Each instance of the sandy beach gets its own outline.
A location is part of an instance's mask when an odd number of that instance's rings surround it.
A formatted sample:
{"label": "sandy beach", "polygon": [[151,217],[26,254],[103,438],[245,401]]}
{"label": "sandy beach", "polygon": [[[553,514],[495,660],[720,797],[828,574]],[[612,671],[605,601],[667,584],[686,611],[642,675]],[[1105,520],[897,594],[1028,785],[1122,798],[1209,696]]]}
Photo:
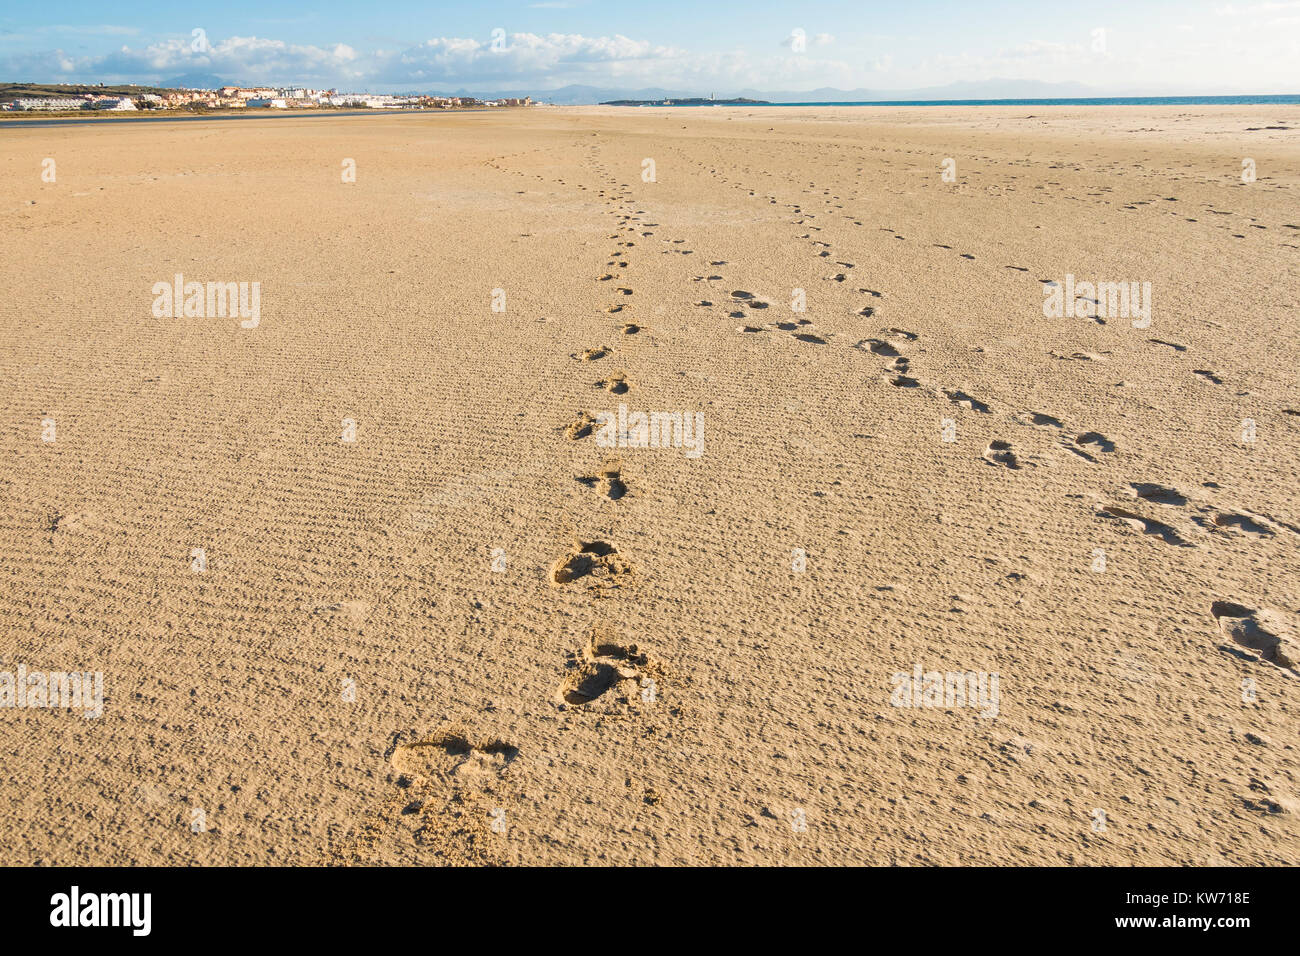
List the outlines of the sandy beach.
{"label": "sandy beach", "polygon": [[[1300,861],[1300,310],[1300,106],[1169,107],[572,108],[2,129],[0,223],[4,260],[0,383],[0,864],[1297,865]],[[22,674],[100,674],[102,697],[53,707]]]}

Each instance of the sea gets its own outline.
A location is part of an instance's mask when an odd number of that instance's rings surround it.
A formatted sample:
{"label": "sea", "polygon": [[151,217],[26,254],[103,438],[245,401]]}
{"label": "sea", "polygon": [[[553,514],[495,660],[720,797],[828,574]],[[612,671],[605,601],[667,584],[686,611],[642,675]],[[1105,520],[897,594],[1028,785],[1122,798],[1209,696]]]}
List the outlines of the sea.
{"label": "sea", "polygon": [[[787,102],[755,104],[737,104],[744,107],[755,106],[837,106],[867,107],[874,106],[1085,106],[1106,105],[1129,106],[1170,105],[1243,105],[1300,104],[1300,94],[1269,94],[1264,95],[1215,96],[1114,97],[1060,98],[908,100],[834,101]],[[709,106],[705,103],[680,105]],[[662,102],[648,105],[663,106]]]}

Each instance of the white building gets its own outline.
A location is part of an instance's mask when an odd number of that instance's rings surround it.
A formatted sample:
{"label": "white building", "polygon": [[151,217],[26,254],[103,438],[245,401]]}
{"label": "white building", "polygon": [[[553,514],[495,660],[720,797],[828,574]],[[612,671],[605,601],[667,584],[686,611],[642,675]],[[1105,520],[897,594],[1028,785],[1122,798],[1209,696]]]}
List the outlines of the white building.
{"label": "white building", "polygon": [[92,106],[96,109],[118,111],[135,111],[137,108],[133,100],[128,97],[107,97],[93,101]]}
{"label": "white building", "polygon": [[282,98],[251,98],[247,100],[248,107],[253,108],[261,107],[265,108],[286,109],[287,105],[286,101]]}
{"label": "white building", "polygon": [[358,107],[379,108],[386,105],[381,97],[364,94],[340,94],[326,98],[329,104],[335,106],[347,106]]}
{"label": "white building", "polygon": [[59,97],[47,97],[43,98],[20,98],[15,101],[14,110],[75,110],[84,108],[88,101],[83,98]]}

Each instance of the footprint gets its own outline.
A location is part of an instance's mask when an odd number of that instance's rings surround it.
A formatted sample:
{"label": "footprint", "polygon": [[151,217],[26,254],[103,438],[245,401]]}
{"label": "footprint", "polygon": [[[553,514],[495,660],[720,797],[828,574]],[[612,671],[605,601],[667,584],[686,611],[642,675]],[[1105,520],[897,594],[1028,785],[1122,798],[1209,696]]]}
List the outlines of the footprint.
{"label": "footprint", "polygon": [[896,335],[900,336],[909,341],[914,341],[918,338],[917,334],[898,328],[890,327],[888,331]]}
{"label": "footprint", "polygon": [[585,578],[591,579],[587,583],[594,587],[610,588],[619,587],[630,574],[630,568],[618,555],[617,549],[609,542],[597,540],[592,542],[575,541],[572,553],[557,561],[551,571],[551,579],[555,585],[566,585]]}
{"label": "footprint", "polygon": [[1089,445],[1096,445],[1103,453],[1112,453],[1115,449],[1115,443],[1099,433],[1090,431],[1077,436],[1074,439],[1075,443],[1082,446]]}
{"label": "footprint", "polygon": [[1221,633],[1234,643],[1259,653],[1261,659],[1282,667],[1296,668],[1296,651],[1289,641],[1285,643],[1279,631],[1287,630],[1285,619],[1272,612],[1255,610],[1233,602],[1217,601],[1211,605],[1211,613],[1218,624]]}
{"label": "footprint", "polygon": [[435,733],[413,743],[395,746],[390,755],[391,765],[403,776],[418,778],[489,778],[501,775],[518,756],[519,749],[499,739],[472,741],[463,733],[452,730]]}
{"label": "footprint", "polygon": [[1098,510],[1100,515],[1122,521],[1135,529],[1147,534],[1156,536],[1169,544],[1181,547],[1192,547],[1172,527],[1162,522],[1147,518],[1139,514],[1114,506],[1107,506]]}
{"label": "footprint", "polygon": [[1222,528],[1235,528],[1248,533],[1263,536],[1273,536],[1274,532],[1271,528],[1249,516],[1233,512],[1217,513],[1213,519],[1216,526]]}
{"label": "footprint", "polygon": [[596,387],[604,389],[614,394],[626,394],[631,387],[624,374],[620,372],[596,383]]}
{"label": "footprint", "polygon": [[1108,362],[1109,360],[1105,355],[1097,353],[1089,352],[1077,351],[1068,355],[1064,355],[1053,351],[1048,353],[1054,358],[1062,360],[1092,361],[1099,362]]}
{"label": "footprint", "polygon": [[567,437],[573,440],[580,440],[591,435],[598,420],[585,411],[578,414],[576,418],[566,426],[564,430]]}
{"label": "footprint", "polygon": [[572,354],[571,357],[584,362],[597,361],[609,355],[611,351],[608,347],[595,347],[578,354]]}
{"label": "footprint", "polygon": [[872,338],[859,343],[858,346],[866,345],[870,352],[877,355],[887,357],[896,357],[901,354],[894,346],[882,340]]}
{"label": "footprint", "polygon": [[1174,506],[1182,506],[1186,504],[1188,499],[1180,492],[1173,488],[1150,483],[1130,483],[1130,487],[1134,496],[1140,499],[1163,505]]}
{"label": "footprint", "polygon": [[1153,338],[1148,340],[1150,343],[1168,347],[1178,352],[1183,352],[1187,351],[1187,347],[1179,344],[1163,340]]}
{"label": "footprint", "polygon": [[611,632],[598,628],[592,628],[580,653],[570,655],[566,665],[569,671],[559,690],[559,698],[567,706],[588,708],[596,700],[603,698],[602,704],[611,704],[620,709],[641,698],[639,691],[642,681],[653,666],[645,653],[634,643],[624,644]]}
{"label": "footprint", "polygon": [[808,333],[793,334],[793,337],[801,341],[814,344],[827,344],[826,340],[814,334]]}
{"label": "footprint", "polygon": [[1222,384],[1223,380],[1211,371],[1202,369],[1195,369],[1193,374],[1212,383],[1217,385]]}
{"label": "footprint", "polygon": [[643,329],[640,326],[632,323],[627,323],[621,327],[620,331],[624,334],[630,335],[639,333]]}
{"label": "footprint", "polygon": [[890,380],[891,384],[896,387],[909,388],[915,388],[920,387],[920,382],[914,378],[900,374]]}
{"label": "footprint", "polygon": [[346,618],[351,624],[359,626],[364,623],[373,608],[369,603],[359,600],[346,600],[326,605],[321,605],[312,608],[311,613],[315,615],[327,616],[334,620],[340,620]]}
{"label": "footprint", "polygon": [[1025,412],[1017,416],[1018,420],[1025,424],[1041,427],[1048,427],[1060,429],[1064,427],[1062,421],[1052,416],[1041,413],[1031,412]]}
{"label": "footprint", "polygon": [[986,449],[983,457],[992,464],[1000,464],[1014,470],[1020,468],[1019,462],[1009,442],[1002,440],[993,440]]}
{"label": "footprint", "polygon": [[621,471],[617,468],[607,468],[601,474],[593,476],[585,476],[575,479],[580,483],[615,501],[622,499],[628,492],[627,484],[621,479]]}
{"label": "footprint", "polygon": [[980,413],[989,413],[990,409],[988,405],[959,390],[940,389],[939,393],[947,398],[953,403]]}

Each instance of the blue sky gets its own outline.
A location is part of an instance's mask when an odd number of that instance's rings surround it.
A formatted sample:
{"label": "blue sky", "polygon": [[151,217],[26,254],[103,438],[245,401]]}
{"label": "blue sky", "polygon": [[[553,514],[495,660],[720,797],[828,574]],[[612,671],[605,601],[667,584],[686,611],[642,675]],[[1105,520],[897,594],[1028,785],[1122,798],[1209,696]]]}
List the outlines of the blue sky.
{"label": "blue sky", "polygon": [[383,0],[370,4],[323,1],[311,5],[239,0],[183,8],[170,1],[74,2],[12,6],[0,16],[0,79],[48,82],[156,82],[184,74],[213,74],[236,83],[301,84],[376,91],[420,89],[551,89],[572,83],[624,89],[654,86],[723,95],[743,89],[798,91],[826,87],[888,91],[1001,79],[1083,83],[1103,93],[1300,93],[1300,0],[1258,0],[1241,3],[1147,0],[1085,4],[1027,0],[847,2],[696,2],[692,0],[538,0],[528,3],[481,0],[452,3]]}

